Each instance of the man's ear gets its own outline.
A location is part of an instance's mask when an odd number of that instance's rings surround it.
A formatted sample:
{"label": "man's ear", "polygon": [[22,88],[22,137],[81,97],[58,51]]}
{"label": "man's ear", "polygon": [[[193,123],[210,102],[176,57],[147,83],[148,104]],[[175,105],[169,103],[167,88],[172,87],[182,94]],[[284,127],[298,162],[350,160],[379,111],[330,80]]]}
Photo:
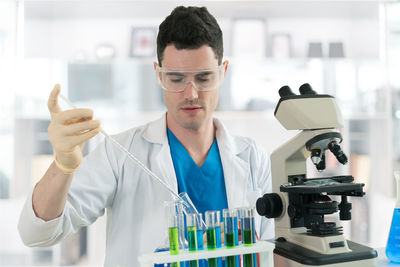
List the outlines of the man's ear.
{"label": "man's ear", "polygon": [[154,69],[155,71],[158,65],[156,62],[153,62]]}
{"label": "man's ear", "polygon": [[226,62],[225,60],[222,64],[224,65],[224,75],[225,77],[228,68],[229,62],[227,59]]}

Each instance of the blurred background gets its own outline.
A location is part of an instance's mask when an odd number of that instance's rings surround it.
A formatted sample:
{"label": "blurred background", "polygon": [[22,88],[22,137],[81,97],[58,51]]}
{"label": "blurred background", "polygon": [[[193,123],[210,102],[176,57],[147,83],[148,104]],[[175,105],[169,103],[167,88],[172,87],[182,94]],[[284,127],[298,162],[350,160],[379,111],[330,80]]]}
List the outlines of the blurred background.
{"label": "blurred background", "polygon": [[[22,243],[16,230],[19,213],[27,194],[44,173],[54,158],[47,132],[49,121],[47,98],[55,83],[62,84],[62,93],[78,106],[92,108],[107,132],[116,133],[160,117],[165,112],[161,90],[157,84],[152,64],[155,60],[155,40],[160,22],[178,5],[206,6],[217,19],[224,34],[225,59],[230,60],[228,74],[220,90],[220,101],[216,114],[234,134],[250,136],[270,152],[297,132],[287,131],[274,119],[273,112],[279,98],[277,91],[282,85],[289,85],[295,92],[302,83],[309,82],[317,92],[330,94],[336,97],[345,119],[343,146],[351,162],[339,167],[335,159],[328,158],[327,170],[321,176],[352,174],[358,182],[366,183],[366,197],[353,199],[352,220],[343,224],[346,237],[350,239],[376,248],[385,247],[395,202],[395,183],[392,172],[400,167],[400,88],[400,2],[371,0],[315,1],[239,1],[219,0],[200,1],[68,0],[0,0],[0,149],[0,266],[64,265],[99,266],[103,265],[105,240],[105,218],[99,218],[91,227],[84,228],[52,248],[27,248]],[[99,136],[88,142],[87,152],[93,149],[103,138]],[[317,176],[313,167],[309,167],[309,177]]]}

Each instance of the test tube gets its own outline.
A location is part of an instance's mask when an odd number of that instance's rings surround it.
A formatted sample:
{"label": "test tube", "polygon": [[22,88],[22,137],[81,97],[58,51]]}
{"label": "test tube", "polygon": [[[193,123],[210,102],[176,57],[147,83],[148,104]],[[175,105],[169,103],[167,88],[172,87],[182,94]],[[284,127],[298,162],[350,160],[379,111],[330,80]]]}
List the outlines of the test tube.
{"label": "test tube", "polygon": [[216,215],[216,224],[215,228],[216,236],[216,246],[217,248],[221,248],[222,244],[221,233],[221,212],[218,210],[215,211]]}
{"label": "test tube", "polygon": [[[197,242],[197,236],[196,223],[197,217],[196,219],[196,214],[188,214],[186,217],[187,233],[188,247],[189,253],[193,253],[198,251]],[[200,265],[199,264],[198,260],[194,260],[190,261],[190,267],[197,267]]]}
{"label": "test tube", "polygon": [[[170,254],[173,255],[178,255],[179,253],[180,246],[179,229],[179,220],[180,215],[177,211],[177,204],[174,200],[169,202],[165,202],[166,216],[167,220],[168,234],[169,238]],[[171,263],[171,267],[179,267],[179,262],[173,262],[175,263]]]}
{"label": "test tube", "polygon": [[[254,209],[252,208],[244,208],[242,216],[243,216],[242,221],[242,235],[243,245],[247,247],[252,246],[253,242],[253,222],[252,222],[254,218]],[[253,267],[254,263],[254,259],[252,254],[245,254],[243,257],[244,267]]]}
{"label": "test tube", "polygon": [[[214,211],[207,211],[205,212],[205,216],[207,231],[206,229],[207,241],[207,249],[210,250],[214,250],[217,248],[216,243],[216,231],[217,221],[219,224],[219,220],[217,217],[217,213]],[[217,258],[209,258],[208,261],[208,266],[211,267],[217,267]]]}
{"label": "test tube", "polygon": [[[252,236],[253,244],[257,242],[255,230],[255,211],[253,206],[252,210],[253,216],[251,217],[252,227]],[[258,267],[257,256],[259,254],[255,253],[253,255],[254,267]]]}
{"label": "test tube", "polygon": [[[196,224],[197,236],[197,240],[198,250],[204,250],[204,244],[203,235],[205,232],[204,222],[202,218],[202,213],[197,213],[196,216]],[[205,259],[201,259],[200,261],[199,259],[199,265],[200,267],[204,267],[208,265],[206,265],[206,261]]]}
{"label": "test tube", "polygon": [[203,228],[204,230],[203,224],[202,215],[203,214],[199,213],[197,214],[196,215],[196,224],[197,238],[197,242],[198,250],[202,250],[204,249],[203,232],[204,234]]}
{"label": "test tube", "polygon": [[[226,248],[234,248],[235,246],[235,218],[237,222],[237,212],[236,210],[224,209],[223,212],[224,224],[225,244]],[[226,266],[229,267],[236,267],[236,256],[230,256],[226,257]]]}

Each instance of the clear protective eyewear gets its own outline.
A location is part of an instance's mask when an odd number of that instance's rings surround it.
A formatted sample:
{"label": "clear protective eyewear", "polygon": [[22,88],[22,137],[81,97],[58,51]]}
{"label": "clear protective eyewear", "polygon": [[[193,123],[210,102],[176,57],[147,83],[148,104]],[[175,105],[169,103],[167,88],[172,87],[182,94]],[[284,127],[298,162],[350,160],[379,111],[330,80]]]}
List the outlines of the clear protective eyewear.
{"label": "clear protective eyewear", "polygon": [[198,91],[211,91],[217,89],[221,84],[224,78],[224,64],[221,65],[213,69],[193,70],[176,70],[168,69],[157,66],[156,69],[156,73],[158,82],[162,89],[172,92],[183,92],[186,88],[190,82]]}

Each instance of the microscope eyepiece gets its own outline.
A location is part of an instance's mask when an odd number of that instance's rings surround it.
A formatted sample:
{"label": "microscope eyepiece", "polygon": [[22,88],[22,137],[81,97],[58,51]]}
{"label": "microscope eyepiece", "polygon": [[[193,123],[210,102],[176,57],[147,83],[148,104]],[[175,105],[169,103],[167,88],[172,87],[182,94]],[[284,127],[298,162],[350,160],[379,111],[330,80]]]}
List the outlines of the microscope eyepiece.
{"label": "microscope eyepiece", "polygon": [[301,85],[299,89],[301,95],[317,95],[317,94],[308,83],[304,83],[306,84]]}
{"label": "microscope eyepiece", "polygon": [[291,95],[295,95],[292,91],[290,87],[286,85],[284,86],[279,89],[279,93],[280,97],[291,96]]}

